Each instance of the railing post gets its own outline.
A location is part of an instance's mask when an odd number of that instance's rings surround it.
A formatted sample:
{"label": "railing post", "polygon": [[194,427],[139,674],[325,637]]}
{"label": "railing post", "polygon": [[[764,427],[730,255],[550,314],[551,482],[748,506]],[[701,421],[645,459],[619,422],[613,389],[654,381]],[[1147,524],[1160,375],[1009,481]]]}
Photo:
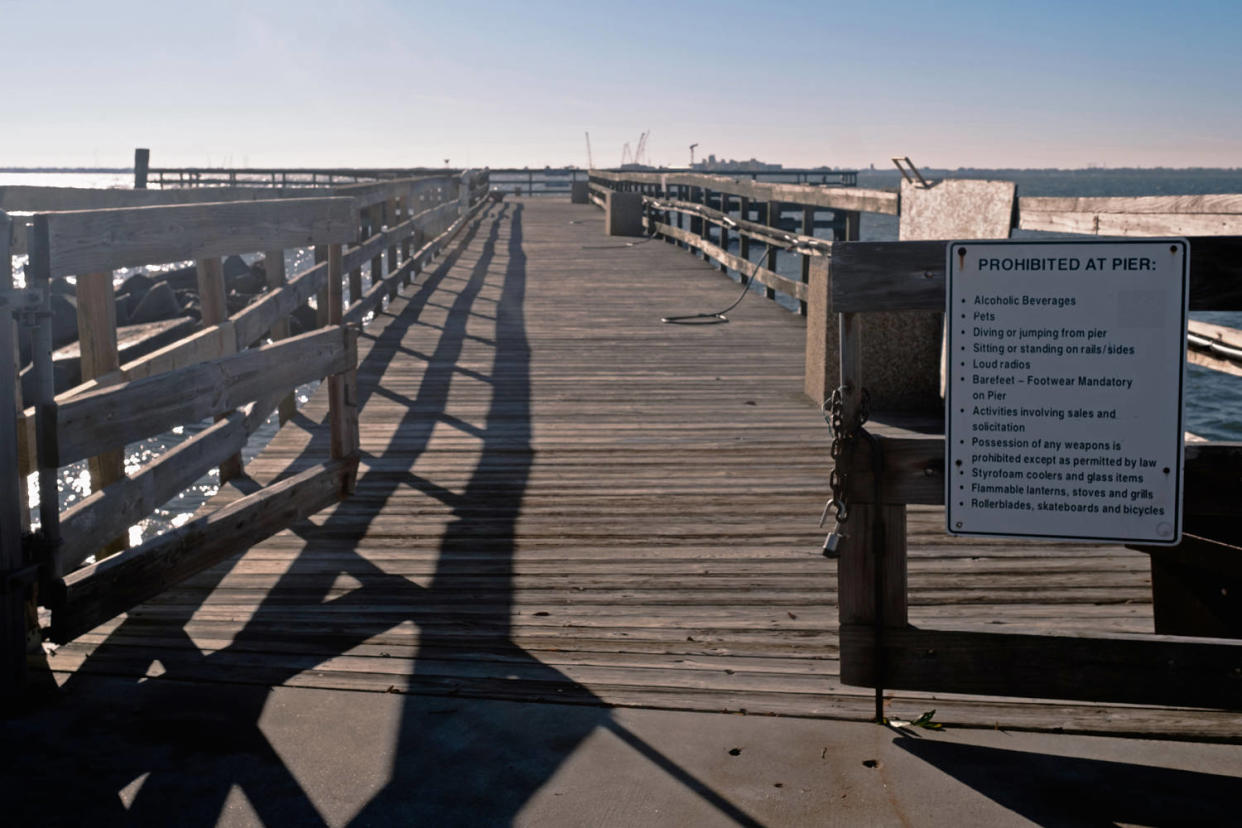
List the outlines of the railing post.
{"label": "railing post", "polygon": [[[390,230],[400,224],[399,211],[399,199],[391,196],[387,201],[388,230]],[[398,269],[398,248],[395,242],[387,248],[387,272],[390,276]],[[388,287],[388,295],[390,300],[396,296],[397,285],[394,280]]]}
{"label": "railing post", "polygon": [[[904,504],[886,504],[877,500],[873,492],[865,493],[852,490],[847,493],[848,521],[838,529],[844,533],[838,566],[838,607],[840,628],[870,626],[874,645],[871,673],[857,671],[852,658],[842,657],[842,679],[845,683],[871,685],[876,689],[876,721],[883,720],[882,691],[884,677],[883,630],[908,626],[906,575],[906,510]],[[840,386],[843,391],[843,422],[854,422],[861,405],[864,386],[862,374],[862,318],[856,313],[838,314],[840,367]],[[858,435],[851,457],[855,468],[871,457],[869,447]]]}
{"label": "railing post", "polygon": [[[328,324],[330,316],[330,292],[326,285],[318,290],[316,296],[316,327],[323,327]],[[317,265],[327,261],[327,245],[316,245],[313,249],[314,262]]]}
{"label": "railing post", "polygon": [[[728,252],[729,237],[727,227],[723,222],[720,226],[720,247],[724,252]],[[720,197],[720,212],[728,216],[729,194],[721,190]],[[728,266],[722,261],[719,265],[721,273],[728,273]],[[738,274],[743,278],[744,274]]]}
{"label": "railing post", "polygon": [[[765,223],[769,226],[779,228],[781,216],[781,204],[776,201],[769,201],[767,205],[767,213]],[[768,244],[765,265],[767,269],[776,272],[778,253],[777,249],[774,245]],[[764,292],[765,297],[770,300],[775,298],[776,292],[773,288],[765,287]]]}
{"label": "railing post", "polygon": [[[0,586],[0,701],[16,696],[23,684],[26,665],[26,606],[28,589],[7,576],[20,570],[26,565],[22,537],[26,527],[24,517],[26,507],[25,492],[19,466],[17,419],[20,408],[18,377],[20,355],[16,321],[11,307],[0,297],[0,573],[4,574]],[[10,256],[11,220],[0,212],[0,288],[8,289],[11,285],[11,260]]]}
{"label": "railing post", "polygon": [[[349,273],[349,294],[351,304],[362,296],[362,271],[360,265],[351,269]],[[370,236],[369,226],[369,209],[365,207],[359,209],[358,220],[360,238],[364,241]]]}
{"label": "railing post", "polygon": [[[119,368],[116,313],[111,271],[78,275],[76,287],[77,315],[81,378],[83,382],[100,377]],[[124,476],[124,449],[115,449],[88,459],[88,465],[92,491],[99,491]],[[125,549],[127,537],[101,539],[99,558]]]}
{"label": "railing post", "polygon": [[[197,278],[203,326],[211,326],[225,322],[228,317],[225,283],[221,257],[210,257],[196,262]],[[222,462],[219,468],[219,479],[221,485],[242,475],[242,458],[239,452]],[[215,418],[218,422],[230,412],[218,412]],[[226,353],[235,352],[235,347],[226,347]]]}
{"label": "railing post", "polygon": [[147,189],[149,166],[149,156],[150,152],[148,148],[135,148],[134,171],[134,189]]}
{"label": "railing post", "polygon": [[[285,284],[287,277],[284,250],[271,250],[264,254],[266,285],[269,290],[278,290]],[[296,415],[296,404],[295,391],[291,391],[278,403],[278,419],[282,426]],[[289,318],[283,317],[273,323],[270,333],[272,341],[278,341],[289,337],[291,332]]]}
{"label": "railing post", "polygon": [[[802,235],[814,236],[814,230],[816,210],[812,207],[803,207]],[[801,263],[801,280],[805,285],[810,283],[810,254],[803,253]],[[807,315],[808,305],[806,301],[799,301],[799,313],[803,316]]]}
{"label": "railing post", "polygon": [[[357,406],[356,371],[356,366],[342,373],[328,377],[329,399],[330,454],[333,459],[341,459],[356,454],[359,444]],[[327,249],[329,306],[331,310],[328,324],[340,326],[343,320],[342,291],[342,248],[340,244],[332,244]],[[356,330],[351,327],[342,328],[343,335],[356,341]],[[352,490],[352,476],[343,493],[348,495]]]}

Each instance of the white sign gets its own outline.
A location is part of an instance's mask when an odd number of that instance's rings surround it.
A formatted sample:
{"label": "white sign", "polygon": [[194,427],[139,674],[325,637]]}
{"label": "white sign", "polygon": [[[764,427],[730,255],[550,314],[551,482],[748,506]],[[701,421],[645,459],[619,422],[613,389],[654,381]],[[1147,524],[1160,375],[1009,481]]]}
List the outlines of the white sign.
{"label": "white sign", "polygon": [[1156,544],[1177,544],[1182,532],[1183,387],[1187,314],[1189,245],[1184,239],[1167,240],[1054,242],[954,241],[947,248],[946,514],[950,533]]}

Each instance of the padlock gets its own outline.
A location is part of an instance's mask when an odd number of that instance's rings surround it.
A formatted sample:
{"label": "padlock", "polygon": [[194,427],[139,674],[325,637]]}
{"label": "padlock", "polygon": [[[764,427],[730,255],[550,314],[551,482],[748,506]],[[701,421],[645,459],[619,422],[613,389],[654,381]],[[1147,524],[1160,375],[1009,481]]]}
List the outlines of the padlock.
{"label": "padlock", "polygon": [[846,534],[840,531],[840,525],[838,521],[826,537],[821,551],[824,557],[829,558],[835,558],[838,554],[838,549],[840,541],[846,537]]}

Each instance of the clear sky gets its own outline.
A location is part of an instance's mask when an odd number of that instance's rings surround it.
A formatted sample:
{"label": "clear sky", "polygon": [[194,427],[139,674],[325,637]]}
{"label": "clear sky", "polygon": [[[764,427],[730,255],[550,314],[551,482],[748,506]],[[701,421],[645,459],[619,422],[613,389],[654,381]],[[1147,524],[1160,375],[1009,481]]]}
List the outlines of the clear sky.
{"label": "clear sky", "polygon": [[1242,2],[1059,2],[779,2],[613,0],[605,3],[352,0],[199,0],[192,2],[1,0],[0,165],[129,165],[135,145],[151,147],[153,165],[360,166],[463,165],[515,166],[586,165],[584,131],[589,130],[597,166],[619,164],[623,145],[650,129],[649,159],[684,166],[692,142],[698,156],[757,158],[791,165],[886,166],[894,153],[933,167],[1242,166]]}

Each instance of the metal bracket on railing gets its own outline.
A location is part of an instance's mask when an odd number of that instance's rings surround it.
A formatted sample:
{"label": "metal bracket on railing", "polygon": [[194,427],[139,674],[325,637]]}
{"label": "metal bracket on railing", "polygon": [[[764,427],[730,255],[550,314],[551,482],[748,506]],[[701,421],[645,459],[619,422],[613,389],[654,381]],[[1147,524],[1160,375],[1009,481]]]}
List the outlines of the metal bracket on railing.
{"label": "metal bracket on railing", "polygon": [[921,189],[928,189],[932,186],[924,177],[908,156],[903,157],[894,157],[891,159],[897,167],[905,180],[911,183],[916,183]]}
{"label": "metal bracket on railing", "polygon": [[50,310],[46,306],[46,298],[42,290],[28,289],[0,289],[0,311],[6,311],[12,314],[21,326],[26,328],[33,327],[37,324],[40,317],[50,314]]}

